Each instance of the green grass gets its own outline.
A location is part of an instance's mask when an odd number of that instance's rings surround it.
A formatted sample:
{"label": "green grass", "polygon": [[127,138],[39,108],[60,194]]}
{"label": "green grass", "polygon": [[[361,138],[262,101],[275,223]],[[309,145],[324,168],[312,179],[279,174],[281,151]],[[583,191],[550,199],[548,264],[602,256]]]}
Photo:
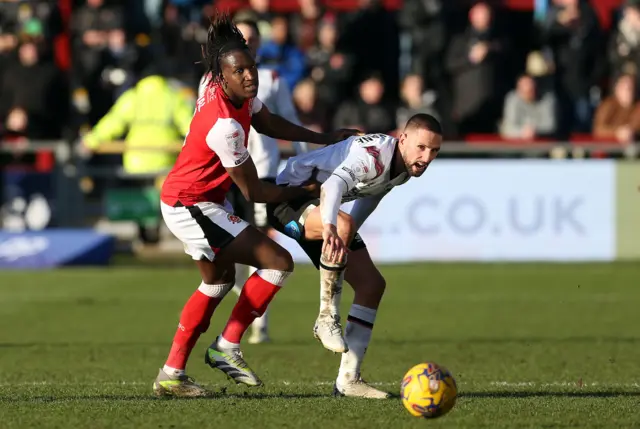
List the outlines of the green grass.
{"label": "green grass", "polygon": [[[158,400],[151,395],[151,384],[166,356],[184,302],[200,281],[192,267],[169,267],[160,263],[152,267],[118,267],[101,270],[68,270],[28,273],[1,272],[0,282],[0,428],[56,427],[61,428],[211,428],[389,428],[640,427],[640,264],[540,265],[471,265],[436,264],[381,267],[389,283],[364,367],[364,377],[397,394],[401,377],[412,365],[428,359],[445,365],[454,373],[460,388],[459,402],[449,415],[429,422],[409,416],[398,399],[379,401],[334,398],[329,394],[340,360],[313,339],[311,331],[319,303],[316,271],[302,265],[275,300],[271,313],[273,344],[258,346],[244,345],[245,356],[267,384],[264,389],[249,390],[229,384],[223,376],[203,365],[203,348],[221,329],[236,298],[232,294],[215,314],[211,327],[198,344],[188,368],[190,375],[219,393],[215,399],[181,400]],[[353,293],[343,294],[343,310],[346,315]]]}

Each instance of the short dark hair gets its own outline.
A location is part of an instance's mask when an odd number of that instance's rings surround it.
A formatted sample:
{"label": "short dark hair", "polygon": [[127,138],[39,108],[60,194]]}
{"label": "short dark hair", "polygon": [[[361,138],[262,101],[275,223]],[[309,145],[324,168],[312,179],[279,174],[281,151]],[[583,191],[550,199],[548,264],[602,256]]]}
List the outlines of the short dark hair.
{"label": "short dark hair", "polygon": [[233,22],[228,13],[217,13],[211,20],[210,26],[208,30],[207,41],[203,51],[203,59],[206,66],[206,75],[213,79],[217,79],[221,77],[222,71],[220,61],[223,55],[232,51],[239,50],[244,50],[248,51],[248,47],[242,34]]}
{"label": "short dark hair", "polygon": [[419,113],[412,116],[407,122],[405,126],[405,130],[410,129],[425,129],[439,135],[442,135],[442,128],[440,122],[433,116],[429,114],[425,113]]}

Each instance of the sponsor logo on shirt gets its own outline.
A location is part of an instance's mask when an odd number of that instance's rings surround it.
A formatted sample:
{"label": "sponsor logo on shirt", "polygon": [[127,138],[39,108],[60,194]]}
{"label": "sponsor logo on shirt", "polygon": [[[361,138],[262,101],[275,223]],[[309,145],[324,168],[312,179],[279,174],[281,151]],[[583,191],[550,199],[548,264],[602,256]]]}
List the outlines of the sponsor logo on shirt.
{"label": "sponsor logo on shirt", "polygon": [[241,157],[236,161],[236,165],[246,160],[245,154],[247,154],[246,148],[244,146],[244,142],[241,134],[239,130],[235,130],[234,132],[226,134],[225,138],[231,148],[232,152],[235,157]]}
{"label": "sponsor logo on shirt", "polygon": [[241,220],[238,216],[230,214],[229,215],[228,213],[227,218],[231,223],[236,224],[240,223],[241,221]]}
{"label": "sponsor logo on shirt", "polygon": [[353,170],[352,170],[348,168],[343,166],[341,169],[348,173],[352,180],[355,181],[356,181],[356,176]]}
{"label": "sponsor logo on shirt", "polygon": [[358,164],[360,165],[356,165],[354,169],[357,174],[367,174],[369,170],[367,166],[363,163]]}

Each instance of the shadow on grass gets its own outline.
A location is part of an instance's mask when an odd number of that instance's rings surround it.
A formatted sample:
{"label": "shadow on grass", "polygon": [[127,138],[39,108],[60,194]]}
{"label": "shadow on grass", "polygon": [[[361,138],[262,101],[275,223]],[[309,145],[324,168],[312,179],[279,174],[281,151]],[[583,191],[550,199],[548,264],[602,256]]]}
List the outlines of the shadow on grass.
{"label": "shadow on grass", "polygon": [[522,398],[554,397],[563,398],[601,398],[624,397],[640,397],[640,391],[607,391],[595,392],[591,391],[579,392],[541,391],[525,391],[517,392],[495,391],[483,392],[461,392],[459,398],[499,399],[503,398],[507,399]]}
{"label": "shadow on grass", "polygon": [[[159,398],[149,395],[104,394],[88,395],[60,396],[46,395],[14,397],[0,397],[0,404],[21,403],[58,403],[82,401],[146,402],[161,401],[200,401],[223,400],[266,400],[283,399],[287,400],[296,399],[308,399],[333,398],[331,394],[311,393],[281,393],[215,393],[210,396],[198,398]],[[488,392],[461,392],[459,398],[485,399],[542,398],[546,397],[563,398],[600,398],[604,399],[618,397],[640,397],[640,391],[576,392],[542,391],[509,392],[500,391]],[[393,394],[389,400],[401,400],[399,395]]]}
{"label": "shadow on grass", "polygon": [[82,401],[104,401],[127,402],[178,401],[198,401],[221,400],[242,400],[297,399],[314,399],[331,397],[331,395],[316,393],[281,393],[214,393],[210,396],[198,398],[159,398],[149,395],[104,394],[86,395],[58,396],[47,395],[12,397],[0,397],[0,404],[19,403],[58,403]]}

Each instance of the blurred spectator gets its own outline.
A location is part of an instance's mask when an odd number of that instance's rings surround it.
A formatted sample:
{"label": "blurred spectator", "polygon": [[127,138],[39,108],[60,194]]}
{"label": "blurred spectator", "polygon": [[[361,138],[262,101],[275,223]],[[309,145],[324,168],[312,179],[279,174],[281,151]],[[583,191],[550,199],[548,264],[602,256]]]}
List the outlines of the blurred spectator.
{"label": "blurred spectator", "polygon": [[310,71],[310,76],[316,83],[319,93],[318,98],[326,105],[337,105],[344,100],[346,94],[348,94],[348,83],[351,78],[353,72],[354,60],[353,56],[337,51],[336,46],[338,34],[333,15],[326,15],[320,24],[319,28],[317,44],[311,48],[307,54],[307,61]]}
{"label": "blurred spectator", "polygon": [[47,0],[12,0],[0,2],[0,25],[5,31],[9,29],[20,37],[42,37],[42,42],[40,48],[40,53],[42,60],[47,59],[51,51],[51,44],[54,38],[62,29],[62,23],[58,7],[55,1]]}
{"label": "blurred spectator", "polygon": [[357,8],[354,12],[341,13],[337,15],[339,40],[337,50],[352,56],[355,60],[351,75],[352,77],[348,83],[349,87],[354,87],[365,78],[367,73],[378,72],[386,88],[386,95],[395,102],[399,91],[399,27],[394,14],[389,13],[383,6],[382,0],[357,0]]}
{"label": "blurred spectator", "polygon": [[69,109],[67,88],[60,72],[52,63],[41,62],[37,45],[34,41],[26,40],[18,47],[18,62],[9,66],[5,72],[0,93],[0,116],[7,132],[14,135],[35,139],[56,139],[62,137],[63,130]]}
{"label": "blurred spectator", "polygon": [[[132,174],[156,174],[170,168],[176,160],[175,146],[188,132],[194,108],[193,99],[184,95],[183,88],[167,77],[166,63],[158,62],[145,71],[145,76],[131,89],[122,94],[110,110],[83,139],[83,146],[87,152],[99,149],[102,144],[112,142],[121,137],[125,136],[125,145],[122,158],[125,172]],[[150,224],[139,223],[138,228],[139,238],[144,242],[156,242],[159,238],[159,223]],[[153,147],[158,150],[135,149],[135,146]]]}
{"label": "blurred spectator", "polygon": [[[202,66],[196,63],[201,57],[201,44],[206,42],[207,26],[202,22],[188,22],[185,18],[181,17],[177,7],[168,4],[164,11],[164,19],[160,29],[160,38],[165,58],[174,65],[177,77],[190,85],[195,85],[200,79],[202,72]],[[207,18],[203,16],[203,21]]]}
{"label": "blurred spectator", "polygon": [[635,82],[634,77],[627,75],[623,75],[615,82],[613,94],[604,100],[597,108],[593,128],[593,136],[599,139],[609,139],[623,143],[628,143],[633,141],[640,128],[640,111],[637,104],[634,108]]}
{"label": "blurred spectator", "polygon": [[502,92],[501,73],[503,67],[501,63],[504,57],[504,41],[496,34],[491,10],[487,3],[479,2],[469,10],[469,21],[470,25],[464,33],[453,38],[447,56],[447,67],[451,75],[453,94],[452,116],[458,128],[458,133],[462,135],[470,133],[488,133],[495,132],[500,113]]}
{"label": "blurred spectator", "polygon": [[412,61],[412,72],[421,75],[428,86],[439,90],[445,86],[445,71],[442,65],[446,47],[448,45],[445,15],[445,8],[450,4],[442,0],[405,0],[399,14],[399,20],[401,25],[411,37]]}
{"label": "blurred spectator", "polygon": [[[250,9],[254,11],[257,15],[258,21],[264,21],[269,20],[270,16],[270,0],[249,0]],[[262,28],[259,29],[262,35]]]}
{"label": "blurred spectator", "polygon": [[411,117],[418,113],[427,113],[439,119],[439,115],[435,108],[435,104],[437,96],[434,90],[424,92],[423,77],[417,74],[413,74],[405,77],[401,87],[401,97],[402,105],[397,109],[396,120],[396,129],[402,129]]}
{"label": "blurred spectator", "polygon": [[523,75],[518,79],[516,89],[508,94],[505,100],[501,131],[503,137],[529,140],[541,137],[553,137],[557,129],[557,101],[553,92],[548,92],[541,94],[537,91],[536,83],[531,76]]}
{"label": "blurred spectator", "polygon": [[127,42],[124,28],[115,28],[107,32],[107,43],[106,48],[102,51],[101,66],[102,71],[101,76],[101,85],[109,97],[110,104],[135,83],[136,77],[136,68],[138,64],[139,57],[137,48]]}
{"label": "blurred spectator", "polygon": [[0,28],[0,87],[2,87],[2,82],[4,74],[9,65],[14,61],[16,47],[18,46],[18,39],[16,35],[11,32],[7,31],[6,32],[7,28]]}
{"label": "blurred spectator", "polygon": [[114,100],[111,88],[104,87],[102,81],[105,56],[103,52],[109,44],[109,34],[112,30],[117,31],[122,29],[124,24],[123,9],[116,7],[107,7],[102,0],[86,0],[86,4],[75,10],[72,15],[70,27],[72,42],[72,53],[73,63],[71,79],[74,90],[74,106],[81,117],[76,121],[81,122],[87,121],[90,125],[96,123],[108,110]]}
{"label": "blurred spectator", "polygon": [[326,132],[330,129],[328,114],[326,107],[318,98],[318,91],[316,85],[312,79],[304,79],[294,88],[293,95],[293,101],[298,113],[299,119],[302,125],[317,132]]}
{"label": "blurred spectator", "polygon": [[290,29],[293,40],[297,41],[297,45],[302,51],[306,51],[312,47],[315,43],[318,30],[318,24],[323,13],[323,9],[319,0],[298,0],[301,13],[292,15],[290,22]]}
{"label": "blurred spectator", "polygon": [[289,33],[288,23],[285,17],[281,16],[276,16],[271,23],[271,40],[262,44],[258,52],[258,56],[262,66],[275,69],[292,89],[303,78],[305,70],[305,60],[304,55],[291,40]]}
{"label": "blurred spectator", "polygon": [[393,106],[387,101],[383,100],[385,87],[379,75],[374,73],[365,79],[359,86],[359,93],[357,99],[344,102],[338,110],[333,120],[334,128],[354,128],[363,130],[368,133],[388,133],[396,129],[394,110]]}
{"label": "blurred spectator", "polygon": [[86,4],[73,11],[70,28],[73,46],[73,55],[75,62],[74,69],[77,69],[79,76],[81,80],[87,76],[95,74],[96,70],[100,68],[100,53],[107,43],[107,30],[114,28],[122,28],[123,16],[123,12],[121,8],[105,6],[104,0],[86,0]]}
{"label": "blurred spectator", "polygon": [[640,76],[640,0],[628,0],[623,10],[623,17],[620,21],[615,32],[610,39],[609,56],[612,76],[618,76],[624,74],[636,76],[636,85]]}
{"label": "blurred spectator", "polygon": [[143,11],[150,26],[152,30],[158,28],[162,25],[163,17],[162,8],[164,1],[162,0],[142,0],[143,6]]}
{"label": "blurred spectator", "polygon": [[596,87],[603,72],[601,34],[599,23],[596,13],[586,0],[553,0],[553,5],[549,11],[545,25],[544,37],[545,41],[552,49],[557,70],[558,95],[566,107],[566,116],[568,120],[569,131],[582,132],[590,132],[593,112],[593,104],[591,100],[591,89]]}
{"label": "blurred spectator", "polygon": [[[85,146],[90,149],[96,149],[103,143],[109,143],[125,135],[127,144],[135,145],[152,145],[158,148],[173,148],[176,142],[187,134],[194,107],[192,98],[186,96],[182,88],[166,76],[166,63],[158,63],[146,70],[145,75],[135,86],[120,96],[110,110],[83,140]],[[125,170],[130,173],[138,173],[155,172],[172,166],[175,159],[175,153],[134,150],[125,150],[123,161]]]}
{"label": "blurred spectator", "polygon": [[526,74],[534,78],[536,82],[536,91],[539,95],[544,94],[547,92],[553,92],[555,95],[555,67],[550,54],[548,51],[532,51],[527,55],[526,62]]}

